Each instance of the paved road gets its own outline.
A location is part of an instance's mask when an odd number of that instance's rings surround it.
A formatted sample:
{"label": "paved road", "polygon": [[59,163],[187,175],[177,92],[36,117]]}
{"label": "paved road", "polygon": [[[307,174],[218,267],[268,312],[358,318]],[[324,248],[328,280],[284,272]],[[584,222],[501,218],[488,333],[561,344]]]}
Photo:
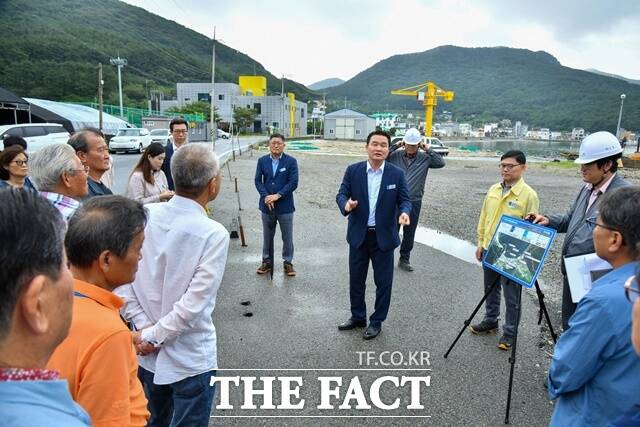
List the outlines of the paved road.
{"label": "paved road", "polygon": [[[230,396],[231,409],[217,409],[210,425],[369,425],[373,422],[381,425],[498,426],[503,424],[509,369],[508,354],[497,349],[498,336],[477,337],[465,332],[450,357],[443,360],[444,353],[481,297],[481,268],[420,244],[416,245],[412,258],[417,270],[412,273],[396,270],[390,315],[380,336],[373,341],[363,341],[361,331],[339,332],[336,327],[349,316],[346,222],[335,205],[334,198],[344,169],[353,159],[292,153],[298,158],[301,172],[299,189],[296,193],[296,208],[294,228],[296,251],[294,263],[300,275],[293,279],[284,277],[278,262],[273,282],[254,272],[261,259],[261,223],[252,179],[258,154],[251,158],[244,156],[229,164],[233,176],[238,176],[243,208],[241,212],[248,245],[244,248],[236,238],[231,240],[228,262],[214,313],[218,339],[219,377],[244,376],[301,377],[303,383],[299,397],[305,399],[304,410],[240,409],[244,394],[232,385]],[[553,409],[543,388],[549,359],[542,348],[535,301],[523,295],[524,310],[518,344],[511,422],[515,426],[547,426]],[[397,388],[387,381],[381,388],[382,401],[389,404],[399,397],[400,408],[395,410],[338,409],[354,377],[358,377],[367,398],[364,404],[372,405],[369,387],[377,377],[430,376],[430,386],[421,388],[421,402],[425,409],[405,409],[411,400],[409,386]],[[212,207],[213,217],[228,228],[239,212],[231,180],[223,180],[223,191]],[[319,409],[321,375],[343,378],[338,399],[331,398],[335,410]],[[375,290],[370,276],[366,299],[371,310]],[[273,395],[275,406],[281,401],[281,387],[276,379]],[[293,416],[315,418],[235,418],[239,416]],[[362,416],[410,416],[431,418],[356,418]],[[417,365],[411,356],[428,352],[428,364],[419,357]],[[391,355],[393,351],[399,365],[383,366]],[[275,239],[276,255],[281,251],[280,232]],[[256,381],[255,388],[262,389],[264,383]],[[259,407],[263,401],[260,395],[255,401]],[[400,371],[396,369],[422,369],[418,371]]]}
{"label": "paved road", "polygon": [[[117,194],[124,194],[126,190],[128,179],[133,169],[140,158],[140,154],[113,154],[115,178],[112,190]],[[222,163],[231,156],[231,142],[227,139],[218,139],[216,142],[216,151]],[[247,149],[250,145],[265,139],[263,136],[240,137],[240,146],[243,151]],[[233,143],[236,154],[239,152],[237,140]]]}

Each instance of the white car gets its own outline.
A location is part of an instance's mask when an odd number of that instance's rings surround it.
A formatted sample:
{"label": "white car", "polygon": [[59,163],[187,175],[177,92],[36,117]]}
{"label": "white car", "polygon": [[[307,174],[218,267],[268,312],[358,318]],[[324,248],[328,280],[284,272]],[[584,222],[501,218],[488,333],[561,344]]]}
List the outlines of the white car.
{"label": "white car", "polygon": [[67,143],[70,135],[62,125],[53,123],[33,123],[31,124],[24,124],[6,125],[0,126],[0,147],[4,148],[4,138],[9,135],[23,137],[27,143],[27,152],[30,153],[37,151],[47,145],[61,143]]}
{"label": "white car", "polygon": [[[449,154],[449,150],[438,138],[430,137],[423,137],[424,142],[430,144],[430,149],[442,156],[446,156]],[[391,146],[403,140],[403,137],[393,137],[391,141]]]}
{"label": "white car", "polygon": [[429,137],[425,137],[425,143],[430,144],[430,149],[439,154],[442,156],[448,156],[449,152],[449,149],[437,138]]}
{"label": "white car", "polygon": [[150,131],[151,141],[152,142],[161,143],[159,144],[165,145],[169,144],[171,141],[170,136],[171,138],[170,130],[168,129],[155,129]]}
{"label": "white car", "polygon": [[142,153],[146,147],[150,146],[151,140],[151,136],[149,130],[142,128],[127,128],[125,129],[120,129],[116,135],[109,142],[109,149],[110,153],[123,152],[137,152]]}
{"label": "white car", "polygon": [[226,139],[228,139],[230,135],[229,133],[224,131],[220,129],[217,129],[217,138]]}

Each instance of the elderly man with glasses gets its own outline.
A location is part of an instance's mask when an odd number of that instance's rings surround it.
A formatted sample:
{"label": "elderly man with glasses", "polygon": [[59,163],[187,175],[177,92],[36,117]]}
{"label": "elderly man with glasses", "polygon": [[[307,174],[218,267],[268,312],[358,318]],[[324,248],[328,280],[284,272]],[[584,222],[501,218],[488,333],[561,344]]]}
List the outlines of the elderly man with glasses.
{"label": "elderly man with glasses", "polygon": [[631,345],[632,311],[631,297],[637,298],[637,293],[625,288],[625,283],[634,273],[638,267],[637,259],[640,240],[640,186],[626,186],[608,192],[601,197],[598,217],[593,223],[593,238],[596,254],[613,266],[613,270],[594,282],[592,288],[580,301],[574,314],[570,320],[570,327],[561,337],[556,346],[549,371],[548,386],[549,398],[556,401],[551,426],[602,426],[640,403],[640,362]]}
{"label": "elderly man with glasses", "polygon": [[67,144],[51,144],[32,154],[30,162],[30,174],[40,194],[52,203],[60,212],[67,222],[80,206],[80,200],[88,195],[88,166],[84,166],[72,147]]}
{"label": "elderly man with glasses", "polygon": [[[607,192],[619,187],[630,184],[617,174],[618,161],[623,150],[615,136],[608,132],[597,132],[588,136],[582,141],[579,152],[579,156],[574,162],[579,165],[582,178],[586,184],[581,189],[572,205],[566,214],[559,214],[544,216],[531,214],[534,223],[554,228],[560,233],[566,233],[562,249],[562,257],[595,252],[592,236],[593,227],[587,222],[595,220],[598,214],[599,199]],[[572,300],[564,262],[560,265],[563,278],[562,317],[563,330],[568,329],[570,318],[576,309],[576,304]]]}

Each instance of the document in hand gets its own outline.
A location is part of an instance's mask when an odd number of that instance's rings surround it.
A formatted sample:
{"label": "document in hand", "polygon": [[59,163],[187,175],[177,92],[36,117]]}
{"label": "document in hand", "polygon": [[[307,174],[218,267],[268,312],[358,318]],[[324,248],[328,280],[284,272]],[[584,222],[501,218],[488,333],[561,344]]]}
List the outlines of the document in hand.
{"label": "document in hand", "polygon": [[600,258],[593,252],[588,254],[576,255],[564,257],[565,267],[570,288],[573,303],[578,303],[583,296],[591,289],[593,282],[614,268],[606,261]]}

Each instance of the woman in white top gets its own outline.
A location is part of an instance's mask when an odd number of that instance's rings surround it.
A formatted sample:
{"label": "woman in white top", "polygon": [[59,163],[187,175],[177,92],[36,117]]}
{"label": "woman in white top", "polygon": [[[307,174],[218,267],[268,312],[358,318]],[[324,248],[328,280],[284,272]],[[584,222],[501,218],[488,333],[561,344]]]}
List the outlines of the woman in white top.
{"label": "woman in white top", "polygon": [[165,158],[165,148],[159,143],[151,143],[144,152],[129,179],[127,192],[126,196],[144,204],[167,201],[172,198],[174,192],[168,190],[167,178],[161,168]]}

